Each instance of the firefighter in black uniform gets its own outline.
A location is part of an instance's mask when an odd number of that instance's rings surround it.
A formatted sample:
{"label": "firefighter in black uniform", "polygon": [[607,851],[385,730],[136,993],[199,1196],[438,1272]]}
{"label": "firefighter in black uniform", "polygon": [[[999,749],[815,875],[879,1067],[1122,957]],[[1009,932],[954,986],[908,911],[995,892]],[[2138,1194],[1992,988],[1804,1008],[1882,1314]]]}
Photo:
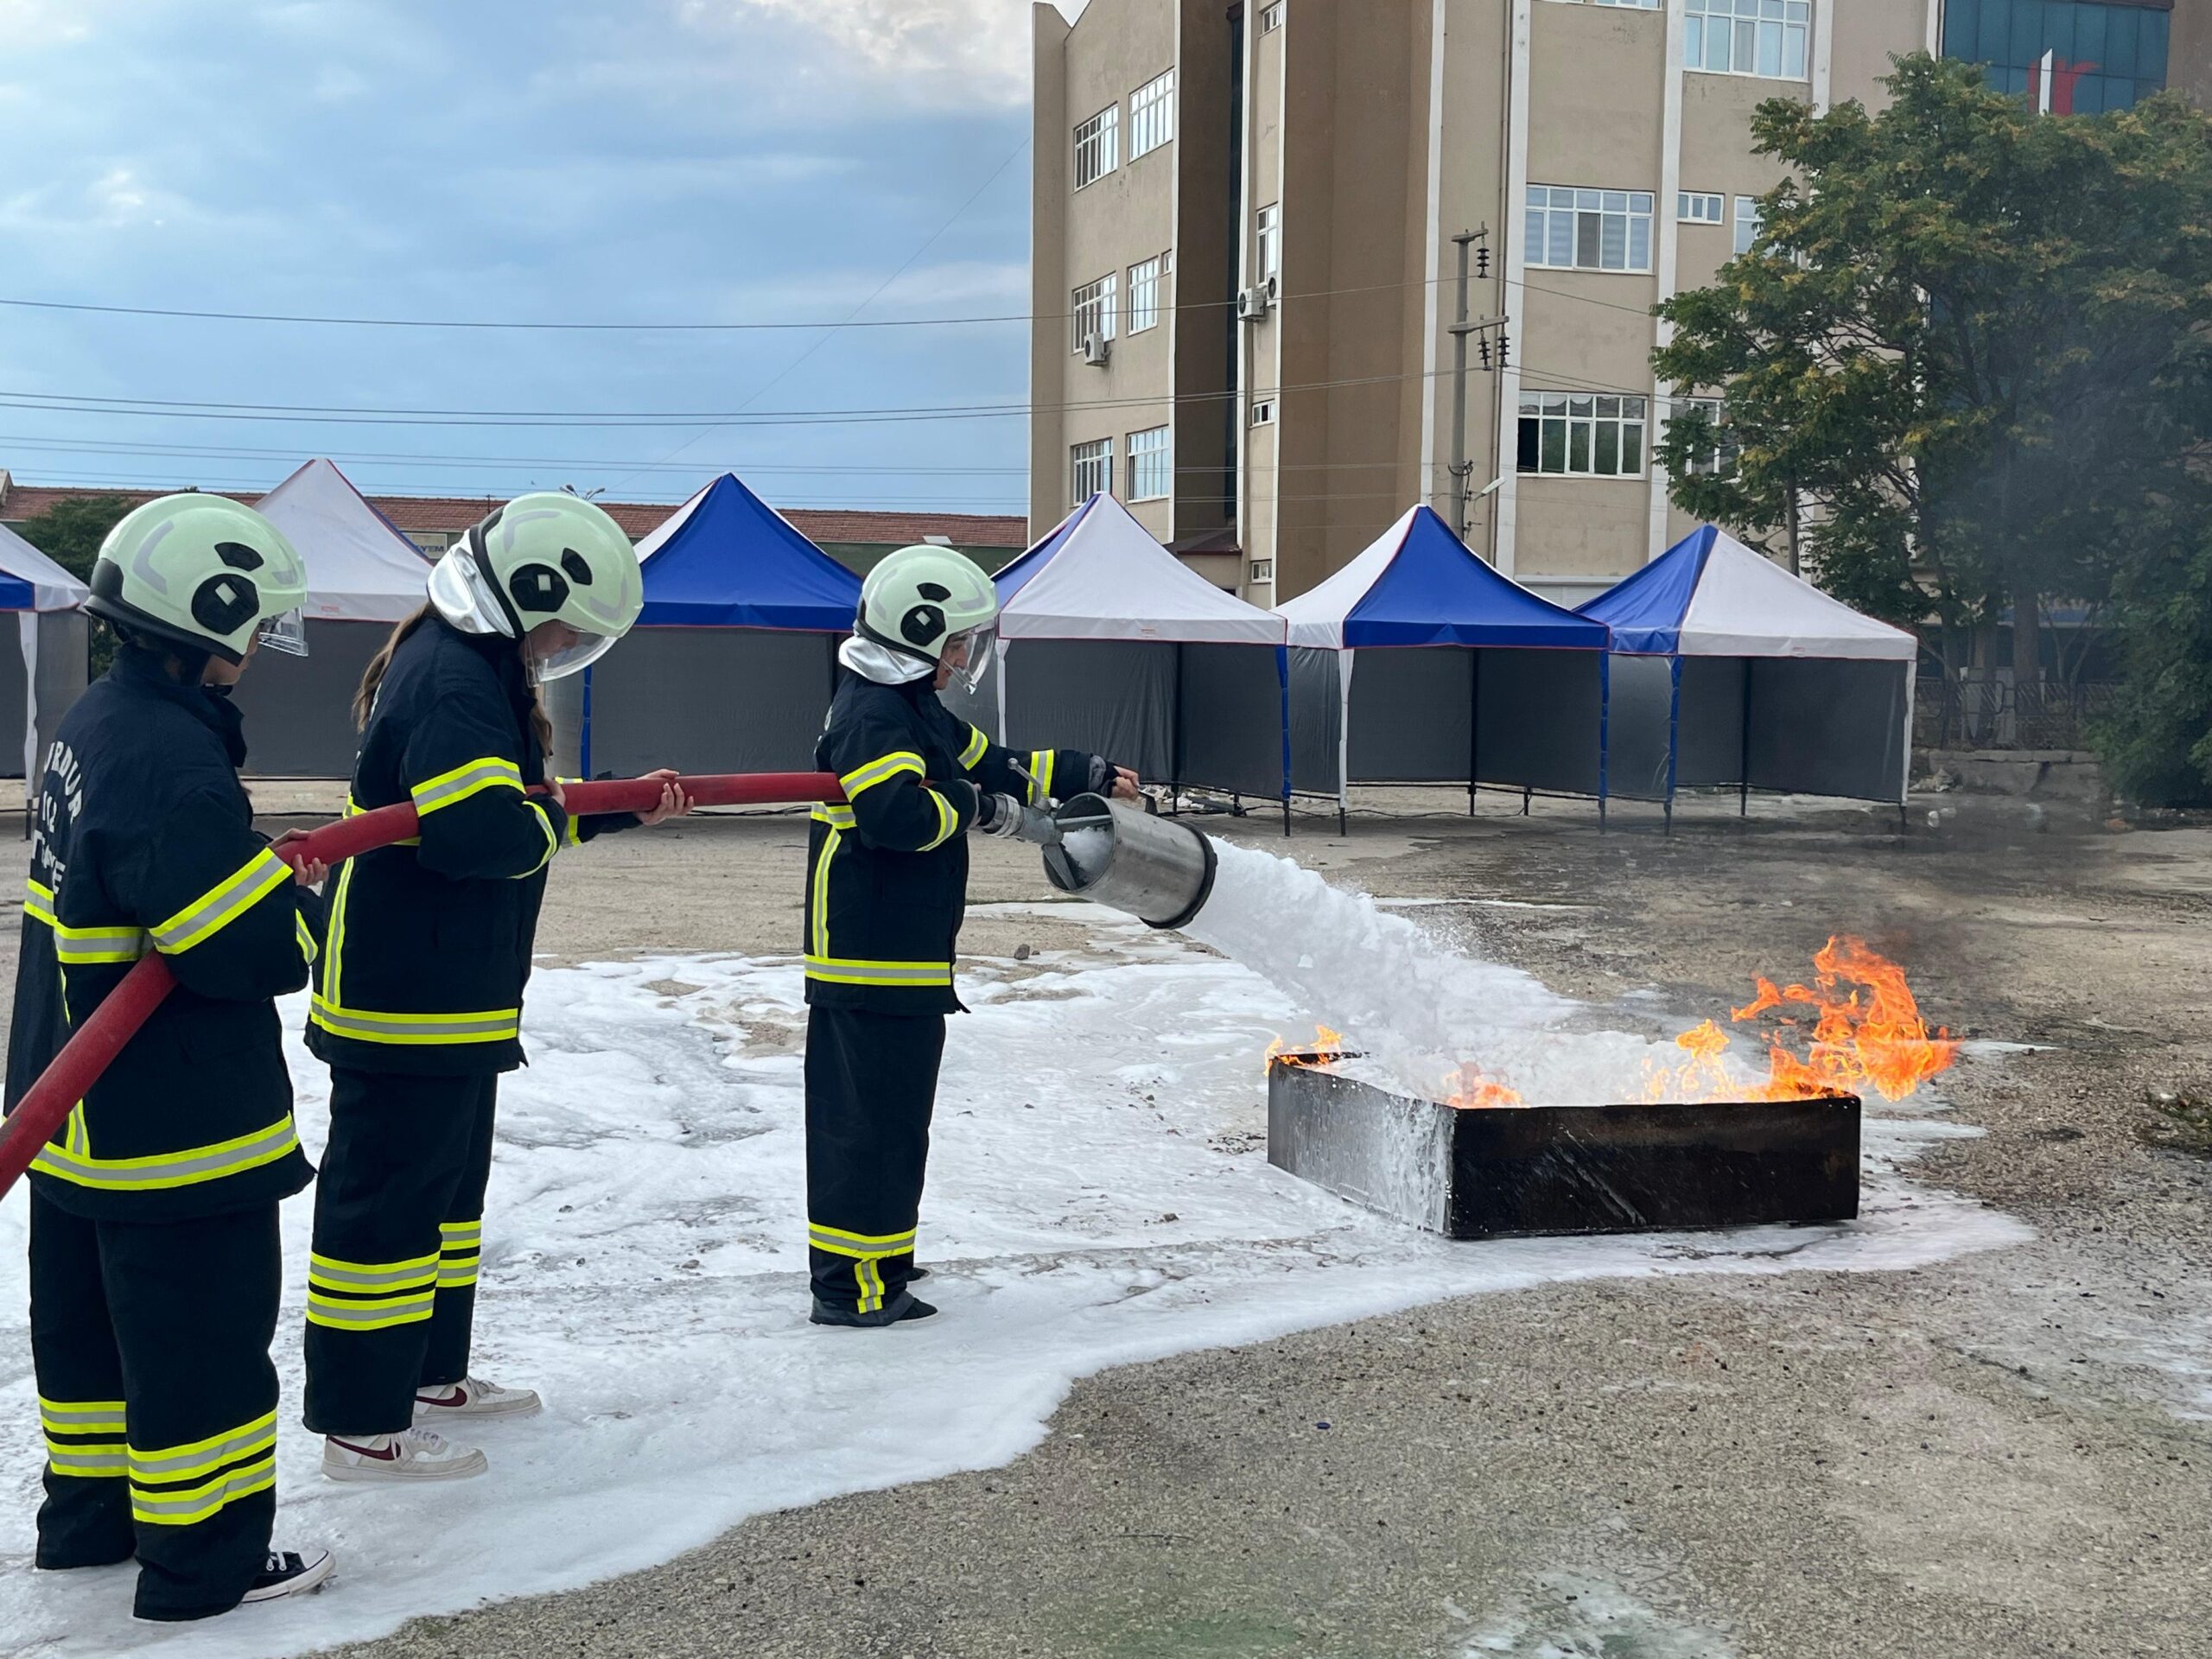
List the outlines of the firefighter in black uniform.
{"label": "firefighter in black uniform", "polygon": [[1088,790],[1135,798],[1136,774],[1078,750],[1041,750],[1017,757],[946,709],[936,694],[957,677],[972,691],[991,654],[998,602],[992,582],[965,556],[939,546],[911,546],[888,556],[868,576],[816,761],[840,779],[846,803],[817,807],[810,827],[804,976],[810,1011],[805,1063],[807,1175],[813,1323],[878,1327],[928,1317],[937,1310],[912,1294],[916,1233],[946,1014],[959,1008],[952,973],[969,868],[964,833],[1016,834],[1027,808]]}
{"label": "firefighter in black uniform", "polygon": [[150,1620],[193,1620],[320,1586],[334,1570],[327,1551],[270,1553],[278,1383],[270,1356],[281,1287],[277,1205],[312,1179],[299,1143],[274,997],[305,985],[322,925],[315,866],[295,872],[252,828],[251,805],[236,774],[245,749],[227,690],[259,639],[297,649],[305,567],[283,535],[252,510],[216,497],[184,494],[142,505],[110,532],[94,569],[87,607],[118,636],[117,659],[62,721],[41,781],[8,1053],[6,1095],[11,1107],[142,956],[160,952],[177,982],[32,1164],[29,1238],[32,1354],[48,1458],[35,1565],[62,1569],[138,1560],[135,1615]]}
{"label": "firefighter in black uniform", "polygon": [[688,810],[680,791],[664,780],[661,805],[648,814],[572,819],[548,778],[539,683],[583,669],[633,624],[643,605],[639,564],[626,537],[603,510],[573,495],[526,494],[486,518],[433,570],[427,607],[400,626],[366,672],[354,710],[364,729],[348,810],[412,801],[420,835],[341,864],[331,892],[329,937],[311,1006],[308,1046],[332,1067],[331,1135],[318,1187],[308,1294],[306,1421],[325,1437],[324,1474],[350,1482],[466,1478],[486,1469],[484,1455],[419,1424],[534,1413],[538,1395],[472,1376],[469,1358],[498,1074],[521,1065],[520,1012],[548,865],[563,845]]}

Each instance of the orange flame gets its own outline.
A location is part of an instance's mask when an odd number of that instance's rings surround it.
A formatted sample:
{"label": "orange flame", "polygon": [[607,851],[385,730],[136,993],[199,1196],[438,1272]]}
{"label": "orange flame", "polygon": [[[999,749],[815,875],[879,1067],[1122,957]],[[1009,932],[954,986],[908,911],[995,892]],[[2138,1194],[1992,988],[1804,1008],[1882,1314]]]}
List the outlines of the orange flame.
{"label": "orange flame", "polygon": [[1334,1063],[1346,1039],[1342,1033],[1317,1022],[1313,1041],[1295,1050],[1289,1049],[1279,1035],[1272,1039],[1265,1053],[1265,1064],[1270,1067],[1278,1064],[1284,1065],[1324,1067]]}
{"label": "orange flame", "polygon": [[1445,1078],[1446,1105],[1460,1109],[1482,1109],[1519,1107],[1527,1104],[1521,1094],[1506,1084],[1486,1076],[1473,1062],[1463,1062]]}

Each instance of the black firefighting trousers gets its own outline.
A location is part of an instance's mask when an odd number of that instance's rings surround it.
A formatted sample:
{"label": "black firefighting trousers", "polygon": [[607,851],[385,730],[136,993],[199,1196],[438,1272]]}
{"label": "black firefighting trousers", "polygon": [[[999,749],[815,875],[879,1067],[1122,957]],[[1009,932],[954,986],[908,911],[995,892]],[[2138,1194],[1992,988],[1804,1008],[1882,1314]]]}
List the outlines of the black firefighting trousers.
{"label": "black firefighting trousers", "polygon": [[358,1436],[402,1432],[411,1425],[417,1389],[460,1382],[467,1375],[486,1192],[491,1166],[497,1075],[410,1076],[333,1068],[330,1137],[317,1184],[305,1339],[307,1427],[321,1433]]}
{"label": "black firefighting trousers", "polygon": [[913,1266],[915,1239],[945,1026],[943,1014],[903,1015],[817,1006],[810,1007],[804,1066],[810,1262],[814,1294],[826,1304],[862,1313],[876,1312],[898,1298]]}
{"label": "black firefighting trousers", "polygon": [[139,1560],[135,1611],[142,1618],[182,1621],[220,1614],[237,1605],[264,1564],[273,1520],[278,1383],[270,1357],[282,1278],[276,1203],[213,1217],[149,1224],[87,1220],[51,1203],[33,1188],[29,1221],[30,1319],[34,1368],[48,1459],[35,1564],[49,1569]]}

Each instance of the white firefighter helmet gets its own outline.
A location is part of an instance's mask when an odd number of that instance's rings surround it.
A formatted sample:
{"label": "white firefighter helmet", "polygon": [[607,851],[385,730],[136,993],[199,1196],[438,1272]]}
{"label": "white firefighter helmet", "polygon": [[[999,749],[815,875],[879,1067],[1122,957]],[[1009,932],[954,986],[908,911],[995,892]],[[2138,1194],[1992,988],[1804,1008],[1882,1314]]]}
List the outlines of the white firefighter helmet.
{"label": "white firefighter helmet", "polygon": [[630,540],[604,508],[566,492],[539,492],[519,496],[474,525],[434,568],[429,582],[430,602],[445,620],[462,632],[521,639],[543,624],[558,620],[575,632],[576,642],[533,660],[535,676],[543,682],[575,673],[598,658],[635,623],[643,607],[642,570]]}
{"label": "white firefighter helmet", "polygon": [[955,660],[954,683],[972,692],[988,664],[995,639],[999,602],[994,582],[973,561],[956,550],[929,543],[902,548],[882,559],[864,580],[855,630],[861,637],[902,656],[931,664]]}
{"label": "white firefighter helmet", "polygon": [[92,574],[86,610],[126,632],[240,663],[258,637],[274,648],[304,656],[307,648],[300,613],[307,591],[305,563],[285,536],[256,510],[219,495],[188,493],[157,499],[137,507],[116,524],[105,538]]}

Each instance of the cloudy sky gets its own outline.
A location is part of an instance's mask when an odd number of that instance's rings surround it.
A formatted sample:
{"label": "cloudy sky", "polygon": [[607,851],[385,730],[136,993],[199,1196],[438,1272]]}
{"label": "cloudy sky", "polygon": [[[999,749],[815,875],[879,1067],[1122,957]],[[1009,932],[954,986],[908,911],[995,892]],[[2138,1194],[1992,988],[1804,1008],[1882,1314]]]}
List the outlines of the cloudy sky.
{"label": "cloudy sky", "polygon": [[[0,0],[0,301],[301,315],[531,322],[841,323],[1027,312],[1027,0]],[[329,453],[368,491],[484,494],[571,482],[625,499],[676,499],[721,467],[734,467],[777,503],[1021,510],[1024,425],[1018,418],[794,423],[794,414],[1024,402],[1026,325],[702,332],[603,332],[363,327],[144,317],[0,304],[0,463],[22,482],[271,485],[303,456]],[[575,423],[613,414],[735,416],[722,423]],[[499,423],[459,424],[451,411],[493,412]],[[276,406],[349,416],[308,422]]]}

